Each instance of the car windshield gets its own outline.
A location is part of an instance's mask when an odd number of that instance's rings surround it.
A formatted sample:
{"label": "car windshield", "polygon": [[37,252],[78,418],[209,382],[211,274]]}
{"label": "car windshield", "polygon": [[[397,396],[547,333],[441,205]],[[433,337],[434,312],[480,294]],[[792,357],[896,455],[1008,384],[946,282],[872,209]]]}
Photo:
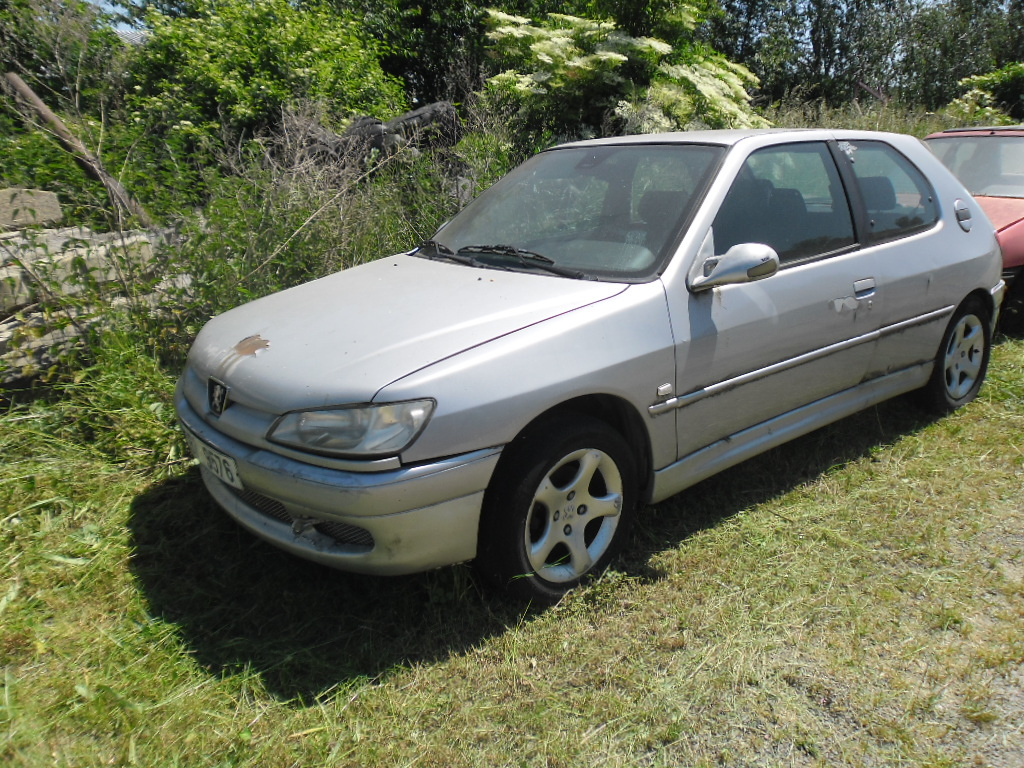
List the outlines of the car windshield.
{"label": "car windshield", "polygon": [[928,139],[929,147],[955,175],[973,195],[997,197],[1024,197],[1024,136],[952,136]]}
{"label": "car windshield", "polygon": [[594,279],[645,279],[656,275],[700,199],[724,148],[692,144],[654,144],[644,145],[569,147],[542,152],[503,178],[448,223],[416,253],[428,258],[444,258],[470,265]]}

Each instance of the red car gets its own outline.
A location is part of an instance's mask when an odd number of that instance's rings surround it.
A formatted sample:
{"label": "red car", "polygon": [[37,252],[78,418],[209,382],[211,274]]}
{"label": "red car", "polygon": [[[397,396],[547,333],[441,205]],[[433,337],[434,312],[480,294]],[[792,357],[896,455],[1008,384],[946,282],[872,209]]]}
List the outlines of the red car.
{"label": "red car", "polygon": [[1004,270],[1003,277],[1009,287],[1008,298],[1024,299],[1024,279],[1019,277],[1024,267],[1024,125],[1009,127],[962,128],[948,130],[930,135],[924,140],[930,148],[959,179],[975,198],[995,227],[1003,255]]}

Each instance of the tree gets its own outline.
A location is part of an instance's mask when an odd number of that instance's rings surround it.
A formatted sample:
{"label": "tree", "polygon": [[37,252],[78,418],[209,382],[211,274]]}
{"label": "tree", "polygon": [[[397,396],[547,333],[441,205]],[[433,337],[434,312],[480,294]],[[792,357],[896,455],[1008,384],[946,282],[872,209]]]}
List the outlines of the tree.
{"label": "tree", "polygon": [[791,95],[820,98],[832,103],[842,103],[871,94],[937,108],[959,93],[957,83],[966,76],[987,72],[1024,57],[1024,1],[1013,0],[721,0],[722,14],[712,16],[703,28],[706,39],[731,58],[747,65],[761,80],[761,95],[772,101]]}
{"label": "tree", "polygon": [[106,100],[119,98],[121,62],[125,56],[125,47],[109,24],[109,17],[96,6],[83,0],[0,0],[0,66],[5,71],[14,71],[56,107],[73,109],[77,112],[102,109]]}
{"label": "tree", "polygon": [[435,2],[420,0],[368,0],[365,4],[342,0],[333,0],[334,6],[344,13],[359,13],[363,24],[373,38],[381,41],[381,65],[385,72],[401,80],[411,104],[425,104],[441,100],[460,101],[481,85],[484,31],[484,13],[479,6],[467,0],[442,0]]}
{"label": "tree", "polygon": [[[357,13],[374,37],[384,42],[382,65],[387,73],[403,79],[409,99],[415,103],[424,103],[440,99],[459,101],[479,87],[487,63],[485,59],[485,14],[483,6],[466,0],[366,0],[358,3],[353,0],[330,0],[343,13]],[[544,18],[549,12],[611,22],[633,37],[656,37],[678,48],[693,45],[695,25],[716,5],[715,0],[570,0],[566,2],[551,0],[508,0],[492,4],[499,12],[528,18]]]}
{"label": "tree", "polygon": [[901,90],[906,100],[936,109],[963,91],[958,85],[965,77],[991,71],[1000,65],[999,41],[1008,19],[1001,0],[948,0],[937,3],[921,3],[907,32],[901,65],[902,75]]}

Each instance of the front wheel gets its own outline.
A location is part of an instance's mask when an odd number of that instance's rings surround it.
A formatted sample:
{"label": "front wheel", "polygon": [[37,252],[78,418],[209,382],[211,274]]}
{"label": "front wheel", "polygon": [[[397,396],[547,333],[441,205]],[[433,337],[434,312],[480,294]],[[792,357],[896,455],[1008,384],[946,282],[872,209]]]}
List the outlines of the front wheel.
{"label": "front wheel", "polygon": [[937,354],[931,378],[923,391],[926,404],[939,413],[948,413],[971,401],[977,396],[986,375],[990,352],[991,336],[988,310],[978,298],[969,298],[960,305],[947,327]]}
{"label": "front wheel", "polygon": [[476,567],[490,580],[512,594],[541,603],[552,603],[586,578],[603,570],[621,547],[637,504],[637,478],[632,453],[624,438],[604,423],[590,417],[561,417],[536,425],[510,444],[485,497]]}

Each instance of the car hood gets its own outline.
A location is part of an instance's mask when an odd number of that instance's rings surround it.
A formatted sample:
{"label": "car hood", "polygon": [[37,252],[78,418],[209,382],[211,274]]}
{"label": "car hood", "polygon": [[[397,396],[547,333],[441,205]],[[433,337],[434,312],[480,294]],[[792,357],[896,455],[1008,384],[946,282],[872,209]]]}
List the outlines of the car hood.
{"label": "car hood", "polygon": [[1005,269],[1015,269],[1024,265],[1024,198],[988,197],[983,196],[976,199],[996,229],[1003,256]]}
{"label": "car hood", "polygon": [[231,401],[274,412],[369,401],[383,386],[431,364],[520,329],[624,292],[628,285],[570,279],[547,275],[482,269],[402,255],[362,265],[243,305],[210,320],[197,338],[188,362],[200,378],[215,377],[231,388]]}
{"label": "car hood", "polygon": [[1024,219],[1024,199],[1018,198],[977,196],[975,198],[995,227],[997,231],[1002,231]]}

